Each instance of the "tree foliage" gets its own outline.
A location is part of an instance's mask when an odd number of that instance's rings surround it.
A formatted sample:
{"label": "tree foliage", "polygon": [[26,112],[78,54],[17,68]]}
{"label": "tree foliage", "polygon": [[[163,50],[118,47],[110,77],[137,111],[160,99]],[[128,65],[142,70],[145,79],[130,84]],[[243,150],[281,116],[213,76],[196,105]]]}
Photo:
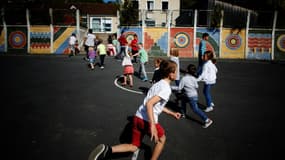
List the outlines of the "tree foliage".
{"label": "tree foliage", "polygon": [[198,4],[199,0],[181,0],[181,9],[196,9],[198,7],[199,3]]}
{"label": "tree foliage", "polygon": [[137,8],[135,8],[135,7],[131,0],[125,0],[125,1],[120,10],[120,21],[121,25],[128,25],[126,26],[137,25],[138,23],[138,16],[139,12]]}

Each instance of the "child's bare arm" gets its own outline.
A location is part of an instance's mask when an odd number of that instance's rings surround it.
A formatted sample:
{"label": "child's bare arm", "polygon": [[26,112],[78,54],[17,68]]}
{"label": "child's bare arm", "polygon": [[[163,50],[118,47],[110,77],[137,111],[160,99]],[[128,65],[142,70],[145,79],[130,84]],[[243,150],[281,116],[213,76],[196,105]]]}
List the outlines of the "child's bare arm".
{"label": "child's bare arm", "polygon": [[177,119],[180,119],[181,117],[181,113],[177,112],[173,112],[173,111],[165,107],[163,108],[163,112],[164,112],[170,115],[171,115]]}
{"label": "child's bare arm", "polygon": [[151,140],[153,140],[154,138],[155,143],[158,142],[159,139],[157,133],[157,129],[156,129],[154,117],[153,112],[153,108],[155,104],[161,100],[162,99],[158,96],[155,96],[153,97],[147,101],[146,105],[147,109],[147,113],[150,125],[151,125]]}

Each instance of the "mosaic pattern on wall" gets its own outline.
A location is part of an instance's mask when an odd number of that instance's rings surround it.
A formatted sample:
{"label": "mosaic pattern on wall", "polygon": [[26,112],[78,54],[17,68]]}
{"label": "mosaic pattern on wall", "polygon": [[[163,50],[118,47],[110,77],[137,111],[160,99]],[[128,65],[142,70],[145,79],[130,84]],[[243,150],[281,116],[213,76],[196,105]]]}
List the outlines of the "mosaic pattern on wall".
{"label": "mosaic pattern on wall", "polygon": [[266,33],[264,33],[260,31],[249,31],[248,38],[248,53],[246,58],[251,59],[260,59],[269,60],[271,59],[272,47],[272,36],[270,32]]}
{"label": "mosaic pattern on wall", "polygon": [[68,45],[69,45],[68,43],[69,37],[73,34],[71,33],[75,33],[76,29],[75,27],[54,27],[54,32],[53,49],[55,54],[69,54]]}
{"label": "mosaic pattern on wall", "polygon": [[275,36],[275,46],[274,59],[279,60],[285,60],[285,31],[276,31]]}
{"label": "mosaic pattern on wall", "polygon": [[31,27],[30,32],[30,53],[32,54],[34,53],[39,54],[44,53],[42,54],[51,53],[51,47],[50,49],[51,43],[50,45],[51,34],[50,27],[48,26],[44,27]]}
{"label": "mosaic pattern on wall", "polygon": [[220,33],[220,29],[210,30],[206,28],[198,28],[196,32],[196,44],[194,57],[198,57],[198,54],[199,44],[202,38],[202,34],[204,33],[208,33],[209,34],[209,38],[207,44],[206,43],[207,50],[209,50],[213,51],[216,57],[220,57],[219,48]]}
{"label": "mosaic pattern on wall", "polygon": [[222,33],[222,38],[221,51],[222,49],[220,56],[222,58],[245,58],[245,30],[242,30],[238,32],[232,32],[232,30],[230,29],[224,29]]}
{"label": "mosaic pattern on wall", "polygon": [[193,28],[171,28],[170,33],[170,49],[173,48],[178,48],[179,50],[179,57],[192,57],[194,56],[193,49],[193,41],[194,37],[193,32]]}
{"label": "mosaic pattern on wall", "polygon": [[168,50],[168,35],[167,28],[146,28],[144,31],[144,47],[149,54],[149,55],[154,56],[167,56]]}
{"label": "mosaic pattern on wall", "polygon": [[0,35],[0,52],[5,52],[5,32],[3,27],[0,27],[0,32],[1,30]]}
{"label": "mosaic pattern on wall", "polygon": [[7,27],[7,31],[8,45],[8,52],[26,53],[27,51],[27,28],[25,27]]}

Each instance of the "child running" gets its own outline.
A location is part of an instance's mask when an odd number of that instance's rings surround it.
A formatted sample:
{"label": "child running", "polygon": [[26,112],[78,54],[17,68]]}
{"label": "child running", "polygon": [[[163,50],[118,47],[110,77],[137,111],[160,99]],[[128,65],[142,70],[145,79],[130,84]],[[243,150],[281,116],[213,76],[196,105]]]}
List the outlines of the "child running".
{"label": "child running", "polygon": [[170,85],[171,81],[175,80],[177,66],[175,62],[168,60],[162,62],[160,68],[163,79],[153,85],[149,90],[143,102],[138,109],[133,119],[132,136],[132,144],[121,144],[113,146],[110,146],[103,144],[98,145],[89,156],[89,159],[96,160],[103,160],[111,157],[112,153],[133,152],[137,151],[145,134],[149,135],[151,140],[155,143],[154,149],[152,155],[151,160],[158,160],[159,156],[163,149],[166,139],[165,132],[163,128],[158,121],[158,117],[162,111],[178,119],[182,116],[179,112],[174,112],[166,108],[165,106],[169,99],[171,94],[171,89]]}
{"label": "child running", "polygon": [[104,69],[104,65],[105,57],[107,53],[106,46],[103,44],[103,40],[101,39],[98,40],[97,52],[100,59],[100,68],[103,69]]}
{"label": "child running", "polygon": [[200,75],[202,71],[202,68],[204,63],[203,56],[205,54],[207,47],[207,42],[209,39],[209,34],[207,33],[203,33],[202,36],[202,38],[199,44],[198,57],[198,75]]}
{"label": "child running", "polygon": [[162,59],[160,58],[155,58],[154,61],[154,67],[155,67],[151,82],[153,84],[161,80],[161,76],[159,68],[160,66],[161,61],[162,63]]}
{"label": "child running", "polygon": [[206,128],[210,126],[213,122],[212,120],[208,118],[206,114],[199,108],[198,103],[198,91],[197,93],[198,87],[198,82],[196,76],[196,69],[195,65],[191,64],[190,63],[187,67],[186,75],[181,79],[178,90],[180,91],[184,90],[186,97],[182,99],[182,117],[185,117],[186,111],[186,106],[187,102],[189,103],[194,113],[195,113],[202,119],[204,123],[203,128]]}
{"label": "child running", "polygon": [[216,59],[214,59],[214,55],[212,51],[206,51],[203,56],[204,61],[205,61],[202,68],[202,72],[200,76],[198,77],[198,81],[204,81],[204,84],[203,93],[205,97],[207,108],[203,111],[208,112],[209,112],[213,110],[214,104],[212,100],[211,92],[211,88],[216,82],[217,75],[216,77],[216,75],[218,70],[216,67],[215,62],[216,64]]}
{"label": "child running", "polygon": [[89,49],[88,53],[89,63],[91,69],[94,70],[94,66],[96,55],[96,51],[95,53],[94,47],[89,47],[88,51]]}
{"label": "child running", "polygon": [[129,53],[125,55],[122,62],[123,70],[123,81],[122,86],[128,85],[127,84],[127,79],[129,79],[129,86],[132,87],[133,87],[133,79],[134,69],[131,59],[130,55],[131,57],[131,52],[127,52]]}
{"label": "child running", "polygon": [[180,78],[180,65],[179,54],[179,50],[176,48],[172,48],[170,52],[170,60],[174,61],[177,65],[177,70],[176,74],[178,75],[176,75],[175,84],[177,86],[179,86]]}
{"label": "child running", "polygon": [[[141,79],[141,80],[145,82],[148,81],[148,77],[145,69],[145,66],[148,62],[148,54],[143,47],[143,45],[144,44],[140,43],[138,45],[139,50],[138,53],[134,54],[133,57],[138,56],[139,56],[139,60],[140,64],[139,68],[138,75]],[[143,75],[141,78],[141,74]]]}

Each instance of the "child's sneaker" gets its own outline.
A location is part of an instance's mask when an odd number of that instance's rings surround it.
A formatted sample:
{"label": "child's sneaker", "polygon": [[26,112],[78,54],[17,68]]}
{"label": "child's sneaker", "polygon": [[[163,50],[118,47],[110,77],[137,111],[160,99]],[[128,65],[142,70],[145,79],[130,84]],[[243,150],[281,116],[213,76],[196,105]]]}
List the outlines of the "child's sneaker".
{"label": "child's sneaker", "polygon": [[207,128],[214,122],[212,120],[208,118],[205,122],[205,125],[204,123],[203,128]]}
{"label": "child's sneaker", "polygon": [[133,154],[131,160],[137,160],[138,158],[138,156],[140,149],[137,149]]}
{"label": "child's sneaker", "polygon": [[213,102],[209,105],[212,107],[216,106],[215,105]]}
{"label": "child's sneaker", "polygon": [[142,78],[142,81],[147,82],[148,80],[148,78]]}
{"label": "child's sneaker", "polygon": [[110,156],[112,152],[112,150],[110,146],[103,144],[98,145],[94,150],[93,150],[89,156],[88,160],[106,160],[106,159],[110,158]]}
{"label": "child's sneaker", "polygon": [[214,108],[211,106],[209,107],[208,107],[203,111],[208,112],[213,111]]}

